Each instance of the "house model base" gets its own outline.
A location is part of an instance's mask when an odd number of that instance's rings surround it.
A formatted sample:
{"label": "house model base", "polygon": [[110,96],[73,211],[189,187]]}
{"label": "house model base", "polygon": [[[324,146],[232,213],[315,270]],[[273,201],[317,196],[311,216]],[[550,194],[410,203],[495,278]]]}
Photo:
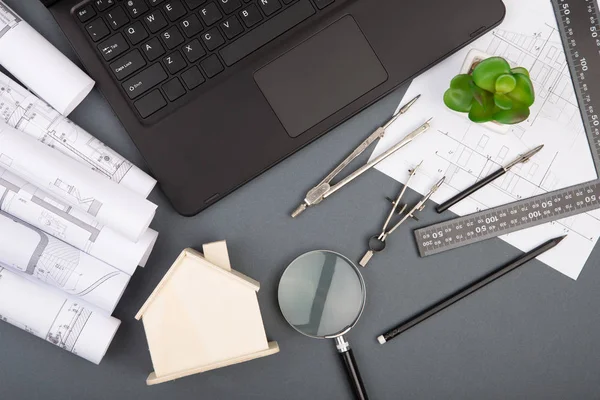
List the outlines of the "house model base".
{"label": "house model base", "polygon": [[163,278],[136,316],[138,320],[142,319],[155,371],[148,376],[147,384],[152,385],[274,354],[280,351],[277,342],[268,342],[266,337],[257,297],[260,286],[258,282],[236,271],[231,269],[225,241],[203,245],[204,255],[190,249],[184,250]]}
{"label": "house model base", "polygon": [[269,342],[269,347],[267,350],[261,351],[255,353],[218,363],[176,373],[161,377],[157,377],[155,372],[152,372],[148,377],[146,381],[147,385],[154,385],[181,378],[187,376],[204,372],[211,370],[229,366],[248,361],[272,355],[279,352],[279,348],[277,342]]}

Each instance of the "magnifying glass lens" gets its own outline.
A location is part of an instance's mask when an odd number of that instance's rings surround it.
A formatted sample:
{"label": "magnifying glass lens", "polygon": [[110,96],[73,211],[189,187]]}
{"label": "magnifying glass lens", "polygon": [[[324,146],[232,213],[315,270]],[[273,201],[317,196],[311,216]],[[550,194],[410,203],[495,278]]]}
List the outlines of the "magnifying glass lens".
{"label": "magnifying glass lens", "polygon": [[365,291],[364,284],[355,267],[344,257],[336,253],[324,251],[315,251],[304,255],[296,259],[285,271],[280,281],[278,295],[280,307],[284,316],[290,325],[307,336],[321,338],[338,336],[344,333],[355,324],[362,312],[365,301]]}
{"label": "magnifying glass lens", "polygon": [[315,251],[299,257],[288,266],[280,281],[278,295],[281,311],[290,325],[304,335],[315,338],[335,338],[336,346],[346,368],[349,382],[357,400],[369,400],[350,345],[343,336],[355,325],[361,315],[365,305],[366,293],[364,282],[360,273],[355,265],[345,257],[337,253],[326,251]]}

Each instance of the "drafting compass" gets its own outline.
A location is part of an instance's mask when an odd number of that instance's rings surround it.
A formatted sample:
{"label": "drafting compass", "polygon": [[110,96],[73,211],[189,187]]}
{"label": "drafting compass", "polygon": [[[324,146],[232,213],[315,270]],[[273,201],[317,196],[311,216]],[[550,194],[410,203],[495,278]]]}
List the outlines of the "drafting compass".
{"label": "drafting compass", "polygon": [[[415,214],[425,209],[425,204],[431,197],[441,186],[445,180],[445,177],[438,181],[424,197],[413,207],[406,213],[408,207],[406,204],[402,205],[401,201],[411,180],[421,166],[422,162],[410,171],[409,178],[396,199],[392,204],[392,208],[385,222],[381,233],[370,238],[368,243],[369,249],[359,263],[364,268],[375,254],[383,251],[386,247],[386,239],[403,224],[408,218],[414,218]],[[401,219],[390,229],[388,229],[392,219],[395,214],[401,215]]]}
{"label": "drafting compass", "polygon": [[376,130],[364,141],[337,167],[316,186],[307,193],[305,198],[301,205],[292,213],[292,217],[296,218],[308,208],[317,205],[367,171],[392,155],[410,143],[416,138],[429,129],[431,119],[427,121],[388,150],[370,162],[361,167],[336,184],[332,184],[333,179],[343,171],[348,165],[365,151],[370,146],[375,142],[385,136],[387,130],[398,118],[409,110],[415,102],[419,99],[420,94],[400,109],[398,113],[394,116],[383,126]]}

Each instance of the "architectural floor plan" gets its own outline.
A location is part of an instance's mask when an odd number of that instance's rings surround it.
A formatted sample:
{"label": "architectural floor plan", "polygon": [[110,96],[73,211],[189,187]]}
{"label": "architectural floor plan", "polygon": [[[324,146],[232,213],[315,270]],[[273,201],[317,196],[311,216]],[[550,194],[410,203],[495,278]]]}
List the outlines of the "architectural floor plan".
{"label": "architectural floor plan", "polygon": [[28,332],[68,351],[97,364],[100,362],[120,324],[118,320],[95,310],[84,302],[72,300],[63,294],[30,281],[4,267],[0,266],[0,319]]}
{"label": "architectural floor plan", "polygon": [[4,5],[5,4],[0,4],[0,39],[11,29],[15,27],[21,21],[20,17],[9,8]]}
{"label": "architectural floor plan", "polygon": [[30,278],[61,290],[73,297],[82,299],[111,314],[129,281],[130,276],[119,270],[47,234],[0,211],[0,263],[16,270]]}
{"label": "architectural floor plan", "polygon": [[138,193],[97,173],[93,169],[64,154],[44,145],[30,136],[19,131],[0,120],[0,166],[51,195],[85,213],[99,223],[112,229],[131,241],[136,242],[147,233],[149,225],[155,213],[157,206]]}
{"label": "architectural floor plan", "polygon": [[[430,117],[434,117],[431,130],[387,161],[379,165],[378,169],[403,183],[408,175],[407,171],[423,160],[423,165],[410,186],[424,194],[441,176],[446,176],[445,184],[431,199],[436,202],[442,202],[526,152],[542,144],[546,147],[528,163],[516,166],[510,172],[451,209],[455,214],[464,215],[572,185],[598,179],[574,91],[551,4],[543,0],[532,0],[525,2],[505,0],[508,12],[505,20],[499,27],[413,81],[405,98],[411,98],[422,93],[422,98],[407,115],[402,117],[379,144],[373,155],[377,156],[407,133]],[[459,73],[463,63],[472,49],[504,57],[514,66],[522,66],[528,68],[537,94],[529,120],[515,126],[505,136],[480,125],[471,123],[465,115],[452,112],[443,105],[443,95],[453,77]],[[502,236],[504,240],[523,250],[528,250],[550,238],[568,233],[568,238],[557,248],[541,257],[542,261],[572,278],[577,278],[600,235],[600,214],[588,213]]]}
{"label": "architectural floor plan", "polygon": [[149,229],[140,239],[137,243],[129,240],[118,234],[109,228],[101,225],[90,216],[76,208],[49,195],[34,185],[0,167],[0,210],[5,212],[84,252],[89,254],[121,270],[130,275],[134,273],[138,265],[143,266],[148,255],[151,251],[158,235],[156,231]]}
{"label": "architectural floor plan", "polygon": [[82,128],[65,117],[16,82],[0,72],[0,116],[8,125],[21,131],[75,159],[90,165],[93,169],[114,181],[119,183],[146,197],[155,185],[156,181]]}

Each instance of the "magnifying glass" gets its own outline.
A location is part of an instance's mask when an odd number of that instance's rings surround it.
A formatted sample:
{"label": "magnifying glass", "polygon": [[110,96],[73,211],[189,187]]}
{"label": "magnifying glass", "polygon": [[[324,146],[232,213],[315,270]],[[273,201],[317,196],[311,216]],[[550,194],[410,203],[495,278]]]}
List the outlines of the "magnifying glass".
{"label": "magnifying glass", "polygon": [[348,342],[343,336],[357,323],[363,311],[366,300],[366,287],[360,271],[349,259],[340,254],[329,251],[313,251],[299,257],[288,266],[279,282],[278,297],[280,308],[287,322],[297,331],[311,338],[326,339],[335,339],[336,347],[344,362],[350,383],[357,399],[364,400],[368,399],[353,353]]}

